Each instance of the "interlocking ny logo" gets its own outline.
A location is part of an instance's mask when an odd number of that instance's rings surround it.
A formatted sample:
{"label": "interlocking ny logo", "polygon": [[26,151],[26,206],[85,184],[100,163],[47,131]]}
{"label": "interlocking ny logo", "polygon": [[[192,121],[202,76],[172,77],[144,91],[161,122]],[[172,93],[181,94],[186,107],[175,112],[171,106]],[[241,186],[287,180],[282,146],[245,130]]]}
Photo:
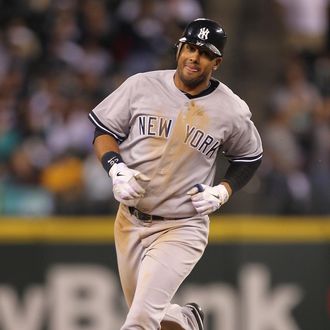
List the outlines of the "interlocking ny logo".
{"label": "interlocking ny logo", "polygon": [[208,35],[210,31],[206,28],[204,27],[202,28],[201,28],[199,32],[198,37],[199,38],[203,40],[204,40],[208,39]]}

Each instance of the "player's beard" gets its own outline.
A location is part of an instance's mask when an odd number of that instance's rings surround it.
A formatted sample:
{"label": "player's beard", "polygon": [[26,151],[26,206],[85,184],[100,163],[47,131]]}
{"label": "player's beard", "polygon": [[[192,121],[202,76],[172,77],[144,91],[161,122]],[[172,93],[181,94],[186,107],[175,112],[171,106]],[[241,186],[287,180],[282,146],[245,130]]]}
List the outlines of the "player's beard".
{"label": "player's beard", "polygon": [[189,76],[184,74],[184,73],[182,69],[177,71],[180,79],[184,85],[188,87],[190,89],[194,89],[198,87],[204,83],[207,85],[208,78],[207,74],[203,73],[195,77],[189,77]]}

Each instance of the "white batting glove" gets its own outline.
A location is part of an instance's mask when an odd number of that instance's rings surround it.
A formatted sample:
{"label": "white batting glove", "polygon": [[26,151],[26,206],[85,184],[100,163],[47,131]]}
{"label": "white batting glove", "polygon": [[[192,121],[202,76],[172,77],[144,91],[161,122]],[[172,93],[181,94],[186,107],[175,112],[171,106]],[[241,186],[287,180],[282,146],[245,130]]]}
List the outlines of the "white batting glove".
{"label": "white batting glove", "polygon": [[215,211],[220,208],[223,204],[227,202],[229,198],[229,194],[227,190],[224,185],[220,184],[213,187],[201,184],[197,184],[190,190],[186,193],[191,196],[192,203],[198,214],[207,215]]}
{"label": "white batting glove", "polygon": [[117,163],[112,166],[109,172],[109,174],[112,179],[114,196],[116,200],[128,206],[135,206],[136,200],[144,196],[145,190],[138,182],[138,180],[144,182],[150,181],[150,178],[138,171],[128,168],[127,165],[121,162],[122,163]]}

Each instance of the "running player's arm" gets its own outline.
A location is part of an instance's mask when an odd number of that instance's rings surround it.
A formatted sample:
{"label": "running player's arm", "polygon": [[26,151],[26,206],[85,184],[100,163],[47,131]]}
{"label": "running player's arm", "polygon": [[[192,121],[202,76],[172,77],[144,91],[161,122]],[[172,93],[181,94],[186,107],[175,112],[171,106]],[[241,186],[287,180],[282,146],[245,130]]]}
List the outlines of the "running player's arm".
{"label": "running player's arm", "polygon": [[231,162],[227,170],[221,183],[225,186],[228,191],[230,195],[244,187],[250,180],[253,176],[257,170],[261,163],[262,159],[260,159],[250,162]]}
{"label": "running player's arm", "polygon": [[113,135],[106,133],[102,130],[96,126],[94,133],[94,137],[93,142],[95,154],[102,164],[107,173],[111,176],[110,171],[111,167],[116,163],[123,163],[123,160],[120,154],[119,147],[119,143]]}
{"label": "running player's arm", "polygon": [[224,143],[223,150],[225,156],[229,162],[229,166],[221,183],[225,185],[226,188],[230,187],[232,194],[244,187],[251,179],[261,164],[263,154],[263,150],[260,135],[251,118],[252,115],[246,103],[241,100],[240,105],[241,106],[239,114],[236,119],[231,137]]}
{"label": "running player's arm", "polygon": [[114,152],[119,154],[119,149],[117,140],[112,136],[109,134],[107,134],[96,128],[95,131],[93,144],[94,142],[94,148],[96,155],[100,161],[102,158],[107,152]]}

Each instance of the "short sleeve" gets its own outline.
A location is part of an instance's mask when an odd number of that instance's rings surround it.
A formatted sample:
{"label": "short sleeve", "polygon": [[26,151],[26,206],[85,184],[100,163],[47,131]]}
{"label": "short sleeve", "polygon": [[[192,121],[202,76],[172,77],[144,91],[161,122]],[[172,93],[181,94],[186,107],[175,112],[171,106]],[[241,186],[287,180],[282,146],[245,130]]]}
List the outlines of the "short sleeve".
{"label": "short sleeve", "polygon": [[89,118],[96,127],[104,132],[113,136],[119,143],[125,140],[129,132],[129,124],[131,115],[131,111],[130,107],[136,80],[136,76],[130,77],[124,82],[113,92],[109,95],[92,110],[89,114]]}
{"label": "short sleeve", "polygon": [[263,150],[260,135],[251,118],[251,113],[246,103],[241,100],[240,104],[241,110],[233,125],[233,129],[232,133],[223,144],[223,151],[225,155],[230,161],[235,162],[252,162],[261,159]]}

